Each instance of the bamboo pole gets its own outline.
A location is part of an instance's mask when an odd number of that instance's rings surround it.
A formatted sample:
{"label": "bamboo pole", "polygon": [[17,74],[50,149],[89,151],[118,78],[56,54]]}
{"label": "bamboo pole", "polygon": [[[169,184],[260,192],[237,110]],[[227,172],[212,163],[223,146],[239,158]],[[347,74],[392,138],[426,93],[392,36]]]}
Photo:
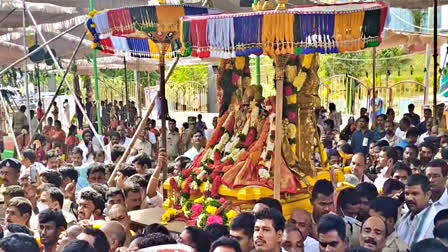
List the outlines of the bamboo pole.
{"label": "bamboo pole", "polygon": [[[102,149],[104,150],[105,148],[104,144],[102,140],[99,136],[97,131],[93,125],[81,104],[74,91],[70,83],[65,78],[65,83],[67,87],[71,93],[72,97],[82,113],[86,118],[90,128],[93,133],[95,137],[98,141]],[[54,62],[56,67],[59,72],[63,73],[63,70],[59,64],[51,49],[48,45],[48,43],[40,30],[37,30],[37,32],[44,43],[45,44],[49,54]],[[31,12],[27,7],[26,9],[34,25],[37,26],[37,24]]]}
{"label": "bamboo pole", "polygon": [[[144,124],[145,126],[147,121],[155,105],[156,98],[155,98],[150,105],[149,109],[148,110],[142,119],[136,131],[136,132],[132,138],[130,143],[128,147],[123,155],[120,159],[116,166],[117,167],[123,163],[124,162],[125,162],[132,149],[132,148],[135,143],[138,136],[144,128]],[[177,64],[179,60],[178,56],[176,59],[170,67],[167,76],[166,81],[168,81]],[[117,169],[114,169],[108,181],[108,184],[111,185],[114,183],[114,178],[116,174]]]}
{"label": "bamboo pole", "polygon": [[79,24],[74,26],[59,34],[51,39],[47,41],[31,52],[27,54],[21,58],[17,60],[2,70],[0,71],[0,75],[4,74],[6,72],[10,69],[15,66],[21,62],[25,60],[32,55],[33,55],[49,44],[53,42],[82,25],[84,24],[82,23]]}
{"label": "bamboo pole", "polygon": [[[54,96],[53,97],[50,103],[51,105],[55,101],[62,87],[66,77],[72,64],[73,64],[75,57],[85,37],[87,32],[84,32],[83,37],[82,35],[81,39],[73,53],[70,59],[69,65],[68,66],[66,70],[60,83],[59,84]],[[44,115],[39,122],[36,128],[32,133],[30,136],[31,140],[34,135],[35,135],[37,131],[41,126],[45,120],[45,119],[49,113],[51,108],[51,106],[49,106],[46,110]]]}
{"label": "bamboo pole", "polygon": [[139,125],[129,144],[129,145],[124,153],[116,165],[107,183],[110,186],[114,185],[114,179],[119,166],[126,161],[127,158],[131,152],[133,146],[141,133],[144,129],[146,125],[146,123],[149,117],[150,116],[155,105],[156,98],[154,98],[150,106]]}

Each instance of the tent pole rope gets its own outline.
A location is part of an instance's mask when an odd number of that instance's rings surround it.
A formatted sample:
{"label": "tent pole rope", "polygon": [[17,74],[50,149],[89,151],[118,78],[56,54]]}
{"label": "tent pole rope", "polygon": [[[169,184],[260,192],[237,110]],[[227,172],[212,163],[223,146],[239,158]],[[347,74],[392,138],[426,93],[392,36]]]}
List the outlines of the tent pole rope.
{"label": "tent pole rope", "polygon": [[0,20],[0,27],[6,19],[11,15],[12,15],[12,13],[18,8],[13,8],[5,17]]}
{"label": "tent pole rope", "polygon": [[17,60],[2,70],[0,71],[0,75],[4,74],[6,72],[10,69],[23,61],[32,55],[33,55],[38,52],[38,51],[44,47],[60,38],[66,34],[72,31],[82,25],[84,24],[82,23],[81,23],[74,26],[59,34],[51,39],[47,41],[31,52],[27,54],[21,58]]}
{"label": "tent pole rope", "polygon": [[[70,90],[71,94],[77,105],[82,113],[86,118],[90,128],[93,133],[95,137],[98,141],[102,149],[105,150],[105,147],[103,142],[99,136],[95,128],[86,113],[79,100],[76,96],[74,91],[71,85],[68,81],[69,80],[65,79],[65,83],[69,90]],[[54,55],[45,38],[40,30],[37,30],[38,33],[43,42],[47,43],[46,47],[49,54],[54,62],[57,69],[60,73],[64,72],[59,63]],[[28,8],[25,8],[27,11],[34,25],[37,26],[37,23],[34,18],[31,12]],[[100,126],[100,122],[98,125]]]}
{"label": "tent pole rope", "polygon": [[[62,79],[58,86],[58,87],[50,103],[51,105],[54,102],[59,94],[64,82],[67,75],[68,74],[73,63],[76,55],[80,48],[85,37],[87,32],[84,32],[83,37],[82,35],[81,39],[73,53],[70,59],[69,65],[67,67],[64,74]],[[35,135],[37,131],[42,125],[50,111],[51,107],[50,105],[46,110],[44,115],[39,122],[36,128],[32,133],[31,138]]]}

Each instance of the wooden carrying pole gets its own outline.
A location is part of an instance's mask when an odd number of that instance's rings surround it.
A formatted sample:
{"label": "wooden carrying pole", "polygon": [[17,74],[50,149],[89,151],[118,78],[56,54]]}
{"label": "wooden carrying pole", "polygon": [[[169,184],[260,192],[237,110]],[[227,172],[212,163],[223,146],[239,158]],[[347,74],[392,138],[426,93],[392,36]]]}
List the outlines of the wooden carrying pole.
{"label": "wooden carrying pole", "polygon": [[149,117],[150,116],[155,105],[156,98],[154,98],[149,108],[144,116],[141,121],[127,148],[122,156],[116,165],[108,181],[108,185],[111,186],[114,184],[114,179],[119,166],[127,160],[127,158],[131,152],[133,146],[138,138],[138,137],[144,129],[146,125],[146,123]]}
{"label": "wooden carrying pole", "polygon": [[282,150],[283,128],[282,124],[283,110],[283,90],[285,70],[288,56],[281,55],[274,57],[275,64],[276,82],[276,102],[275,109],[276,113],[275,126],[275,141],[274,146],[275,150],[274,155],[274,198],[280,201],[281,185],[281,178],[282,156]]}

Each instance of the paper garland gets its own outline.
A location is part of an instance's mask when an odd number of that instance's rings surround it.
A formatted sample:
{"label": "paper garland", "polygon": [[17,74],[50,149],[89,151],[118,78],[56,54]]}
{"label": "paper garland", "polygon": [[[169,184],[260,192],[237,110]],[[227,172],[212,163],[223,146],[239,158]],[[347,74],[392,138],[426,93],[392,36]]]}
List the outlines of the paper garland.
{"label": "paper garland", "polygon": [[[228,57],[266,54],[270,56],[285,54],[308,54],[317,52],[323,54],[357,51],[369,47],[377,47],[381,42],[381,36],[388,10],[387,4],[380,2],[375,3],[309,6],[301,8],[290,9],[286,11],[273,11],[232,14],[208,15],[197,17],[191,17],[187,16],[182,18],[181,41],[183,47],[182,52],[184,56],[190,56],[189,51],[193,57],[205,58],[217,55]],[[215,31],[223,31],[226,37],[229,30],[234,32],[233,40],[224,39],[219,36],[215,36]],[[206,32],[202,29],[212,27],[212,32]]]}
{"label": "paper garland", "polygon": [[[96,11],[89,12],[89,17],[86,22],[86,26],[89,35],[94,43],[92,48],[101,50],[105,53],[112,54],[129,54],[136,57],[154,58],[159,56],[157,47],[152,41],[148,40],[147,34],[151,33],[160,32],[166,33],[170,32],[179,33],[180,24],[180,17],[219,13],[217,10],[209,9],[203,7],[179,5],[159,5],[157,6],[144,6],[106,10],[98,12]],[[167,56],[173,56],[179,53],[182,46],[178,39],[172,43]]]}

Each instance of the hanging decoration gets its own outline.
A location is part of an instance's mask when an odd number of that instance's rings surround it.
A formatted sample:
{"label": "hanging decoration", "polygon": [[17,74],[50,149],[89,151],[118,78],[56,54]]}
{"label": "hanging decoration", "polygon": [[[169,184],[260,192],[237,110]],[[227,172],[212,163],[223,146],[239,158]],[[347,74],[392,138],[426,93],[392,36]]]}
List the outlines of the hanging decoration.
{"label": "hanging decoration", "polygon": [[[305,54],[318,53],[325,54],[358,51],[365,48],[378,46],[381,42],[381,36],[388,10],[388,5],[382,1],[373,3],[331,5],[294,8],[284,11],[269,11],[233,14],[206,15],[200,16],[186,16],[181,18],[181,40],[183,56],[189,56],[188,52],[192,52],[193,56],[203,58],[219,56],[223,57],[244,56],[252,54],[258,55],[263,54],[271,56],[289,54]],[[206,27],[211,30],[204,29]]]}
{"label": "hanging decoration", "polygon": [[[158,6],[143,6],[106,10],[98,12],[94,11],[90,12],[86,22],[86,26],[89,35],[93,41],[93,49],[98,49],[108,54],[129,54],[134,57],[153,58],[159,57],[159,48],[153,43],[165,42],[170,44],[168,51],[167,56],[174,56],[180,52],[182,45],[179,38],[180,17],[220,13],[216,10],[213,10],[202,7],[178,5],[160,5]],[[225,41],[233,41],[233,37],[225,37]],[[221,33],[216,33],[218,40],[221,36]],[[219,28],[223,26],[218,25],[216,32],[220,32]],[[205,34],[205,38],[213,34]],[[204,57],[206,55],[202,54],[200,56]],[[207,21],[204,26],[207,27]],[[195,40],[198,44],[200,41]]]}

